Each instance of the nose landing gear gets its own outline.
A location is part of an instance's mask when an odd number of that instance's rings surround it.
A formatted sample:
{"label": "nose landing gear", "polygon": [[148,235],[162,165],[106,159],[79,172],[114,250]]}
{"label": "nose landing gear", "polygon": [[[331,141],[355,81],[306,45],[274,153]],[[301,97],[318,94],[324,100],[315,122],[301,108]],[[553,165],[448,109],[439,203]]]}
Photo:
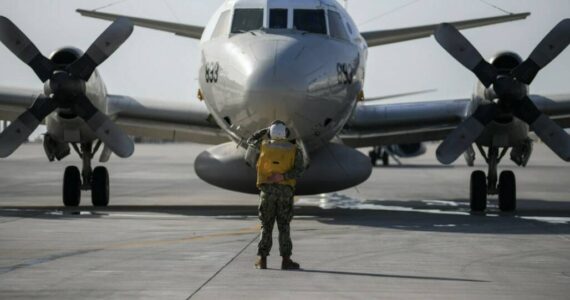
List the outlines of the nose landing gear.
{"label": "nose landing gear", "polygon": [[109,175],[107,169],[101,165],[92,170],[91,161],[101,144],[99,141],[92,151],[92,143],[83,143],[80,150],[74,143],[72,146],[82,159],[83,164],[81,174],[76,166],[68,166],[64,172],[63,189],[63,204],[67,207],[76,207],[80,205],[81,190],[91,190],[92,202],[93,206],[106,207],[109,203]]}
{"label": "nose landing gear", "polygon": [[516,208],[516,179],[513,171],[503,171],[498,178],[497,173],[497,165],[506,154],[509,148],[504,148],[499,155],[499,147],[490,147],[487,154],[481,146],[477,145],[478,148],[488,165],[488,174],[486,177],[484,172],[479,170],[475,171],[471,174],[470,189],[470,207],[472,212],[480,212],[485,210],[487,205],[487,195],[498,195],[498,199],[499,209],[504,212],[513,212]]}

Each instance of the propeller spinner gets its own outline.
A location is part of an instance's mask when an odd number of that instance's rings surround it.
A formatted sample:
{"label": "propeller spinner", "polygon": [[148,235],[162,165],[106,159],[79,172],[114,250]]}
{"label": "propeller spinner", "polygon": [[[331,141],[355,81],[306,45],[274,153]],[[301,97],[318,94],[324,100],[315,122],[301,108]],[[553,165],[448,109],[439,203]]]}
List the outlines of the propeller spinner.
{"label": "propeller spinner", "polygon": [[130,157],[134,151],[134,143],[107,115],[97,109],[88,98],[85,93],[85,82],[91,77],[97,66],[101,64],[123,44],[133,31],[133,25],[131,21],[125,18],[116,19],[95,41],[88,49],[85,54],[72,63],[62,68],[58,67],[51,61],[40,53],[38,49],[20,29],[6,17],[0,16],[0,41],[21,60],[32,68],[41,81],[46,83],[45,88],[45,94],[38,97],[30,108],[25,111],[0,134],[0,157],[6,157],[13,153],[29,136],[49,114],[59,108],[68,108],[85,121],[99,139],[120,157]]}
{"label": "propeller spinner", "polygon": [[[473,72],[486,87],[492,89],[501,103],[507,104],[514,116],[527,123],[549,148],[565,161],[570,161],[570,136],[559,126],[547,116],[538,110],[528,95],[528,85],[532,83],[538,72],[556,58],[570,43],[570,19],[565,19],[555,26],[538,45],[531,54],[528,59],[515,68],[508,75],[500,74],[494,66],[485,61],[479,52],[456,28],[449,24],[441,24],[435,32],[435,38],[440,45],[461,64]],[[437,159],[442,163],[449,164],[455,161],[483,132],[488,124],[495,119],[498,112],[496,102],[478,106],[474,113],[457,127],[440,145],[436,152]]]}

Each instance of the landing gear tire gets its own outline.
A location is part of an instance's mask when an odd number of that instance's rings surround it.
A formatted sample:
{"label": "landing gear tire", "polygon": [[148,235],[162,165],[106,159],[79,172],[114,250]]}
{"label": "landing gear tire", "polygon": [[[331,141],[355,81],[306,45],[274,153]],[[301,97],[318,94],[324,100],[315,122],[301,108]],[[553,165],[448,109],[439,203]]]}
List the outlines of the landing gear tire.
{"label": "landing gear tire", "polygon": [[516,179],[514,173],[511,171],[503,171],[500,175],[499,179],[498,190],[498,199],[499,209],[503,212],[513,212],[516,208]]}
{"label": "landing gear tire", "polygon": [[388,166],[389,164],[389,155],[385,150],[382,154],[382,160],[383,166]]}
{"label": "landing gear tire", "polygon": [[487,187],[486,176],[483,171],[479,170],[472,172],[470,182],[470,205],[471,211],[476,212],[481,212],[485,210],[487,205]]}
{"label": "landing gear tire", "polygon": [[80,172],[78,168],[74,166],[68,166],[65,170],[64,174],[63,187],[63,200],[64,206],[69,207],[75,207],[79,206],[80,202],[81,194],[81,176]]}
{"label": "landing gear tire", "polygon": [[109,176],[108,172],[106,168],[102,166],[98,166],[93,170],[92,179],[92,183],[91,187],[92,189],[91,193],[92,197],[92,205],[99,207],[104,207],[108,206],[109,202]]}

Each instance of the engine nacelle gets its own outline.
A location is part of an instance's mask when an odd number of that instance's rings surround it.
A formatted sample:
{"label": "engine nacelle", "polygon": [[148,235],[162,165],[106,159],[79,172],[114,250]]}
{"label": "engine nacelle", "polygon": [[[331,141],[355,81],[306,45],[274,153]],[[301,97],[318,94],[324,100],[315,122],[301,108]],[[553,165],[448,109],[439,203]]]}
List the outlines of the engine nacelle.
{"label": "engine nacelle", "polygon": [[[503,51],[488,59],[488,62],[495,67],[499,74],[504,74],[508,73],[522,63],[522,58],[516,53],[508,51]],[[474,98],[480,101],[484,100],[491,101],[496,98],[496,96],[492,88],[487,88],[478,80],[475,87]]]}
{"label": "engine nacelle", "polygon": [[[517,119],[510,113],[497,114],[493,122],[490,123],[476,141],[479,144],[484,146],[507,147],[511,147],[519,145],[525,142],[528,138],[529,126],[525,123]],[[512,70],[522,63],[522,59],[517,53],[505,51],[497,54],[489,59],[489,63],[495,67],[499,74],[508,74]],[[473,97],[476,102],[495,101],[497,97],[492,86],[487,89],[482,83],[478,81],[476,87]],[[528,86],[524,86],[526,95],[528,93]],[[524,162],[524,158],[521,158],[516,161]]]}
{"label": "engine nacelle", "polygon": [[[296,190],[296,195],[305,195],[327,193],[345,189],[355,186],[367,180],[372,171],[370,159],[362,153],[347,146],[339,144],[330,143],[310,154],[310,165],[297,183]],[[245,150],[241,147],[237,149],[235,143],[231,142],[214,147],[203,152],[196,158],[194,167],[198,176],[207,183],[226,189],[238,192],[257,194],[259,191],[256,186],[256,170],[246,165],[244,158]]]}
{"label": "engine nacelle", "polygon": [[[97,138],[85,121],[76,116],[70,109],[62,108],[58,108],[55,113],[50,114],[45,120],[48,134],[51,140],[47,145],[46,153],[49,159],[61,157],[65,151],[59,150],[54,150],[55,144],[76,143],[80,143],[93,141]],[[107,102],[106,98],[107,94],[105,84],[96,69],[85,84],[85,94],[92,103],[96,107],[103,112],[107,112]],[[56,66],[56,68],[63,68],[72,63],[82,56],[83,52],[77,48],[69,47],[64,47],[55,51],[50,54],[49,58]],[[50,84],[48,80],[44,85],[44,94],[49,95],[50,91]]]}
{"label": "engine nacelle", "polygon": [[75,61],[85,53],[81,50],[77,48],[73,47],[64,47],[54,51],[49,55],[49,59],[57,65],[62,66],[68,65],[74,62]]}
{"label": "engine nacelle", "polygon": [[415,157],[420,156],[426,153],[426,146],[422,143],[415,143],[411,144],[405,144],[393,145],[389,146],[391,152],[397,156],[399,157],[406,158],[411,158]]}

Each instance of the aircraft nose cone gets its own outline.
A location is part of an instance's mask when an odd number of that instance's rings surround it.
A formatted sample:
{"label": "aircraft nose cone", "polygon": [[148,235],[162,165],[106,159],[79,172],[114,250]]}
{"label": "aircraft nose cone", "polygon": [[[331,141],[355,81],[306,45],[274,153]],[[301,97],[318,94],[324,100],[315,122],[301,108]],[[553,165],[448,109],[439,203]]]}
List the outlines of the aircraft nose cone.
{"label": "aircraft nose cone", "polygon": [[268,40],[255,41],[248,47],[251,52],[251,56],[255,59],[255,63],[256,67],[247,78],[244,88],[250,90],[301,90],[305,88],[304,83],[303,69],[297,67],[299,59],[304,51],[303,45],[296,40],[288,38],[282,37]]}
{"label": "aircraft nose cone", "polygon": [[307,90],[313,80],[312,76],[323,64],[323,60],[319,60],[317,53],[316,45],[307,45],[307,41],[301,42],[298,38],[287,36],[278,36],[263,40],[255,41],[247,46],[254,61],[255,68],[244,78],[243,91],[244,99],[257,115],[266,118],[262,122],[269,123],[276,119],[294,122],[294,116],[306,106]]}

